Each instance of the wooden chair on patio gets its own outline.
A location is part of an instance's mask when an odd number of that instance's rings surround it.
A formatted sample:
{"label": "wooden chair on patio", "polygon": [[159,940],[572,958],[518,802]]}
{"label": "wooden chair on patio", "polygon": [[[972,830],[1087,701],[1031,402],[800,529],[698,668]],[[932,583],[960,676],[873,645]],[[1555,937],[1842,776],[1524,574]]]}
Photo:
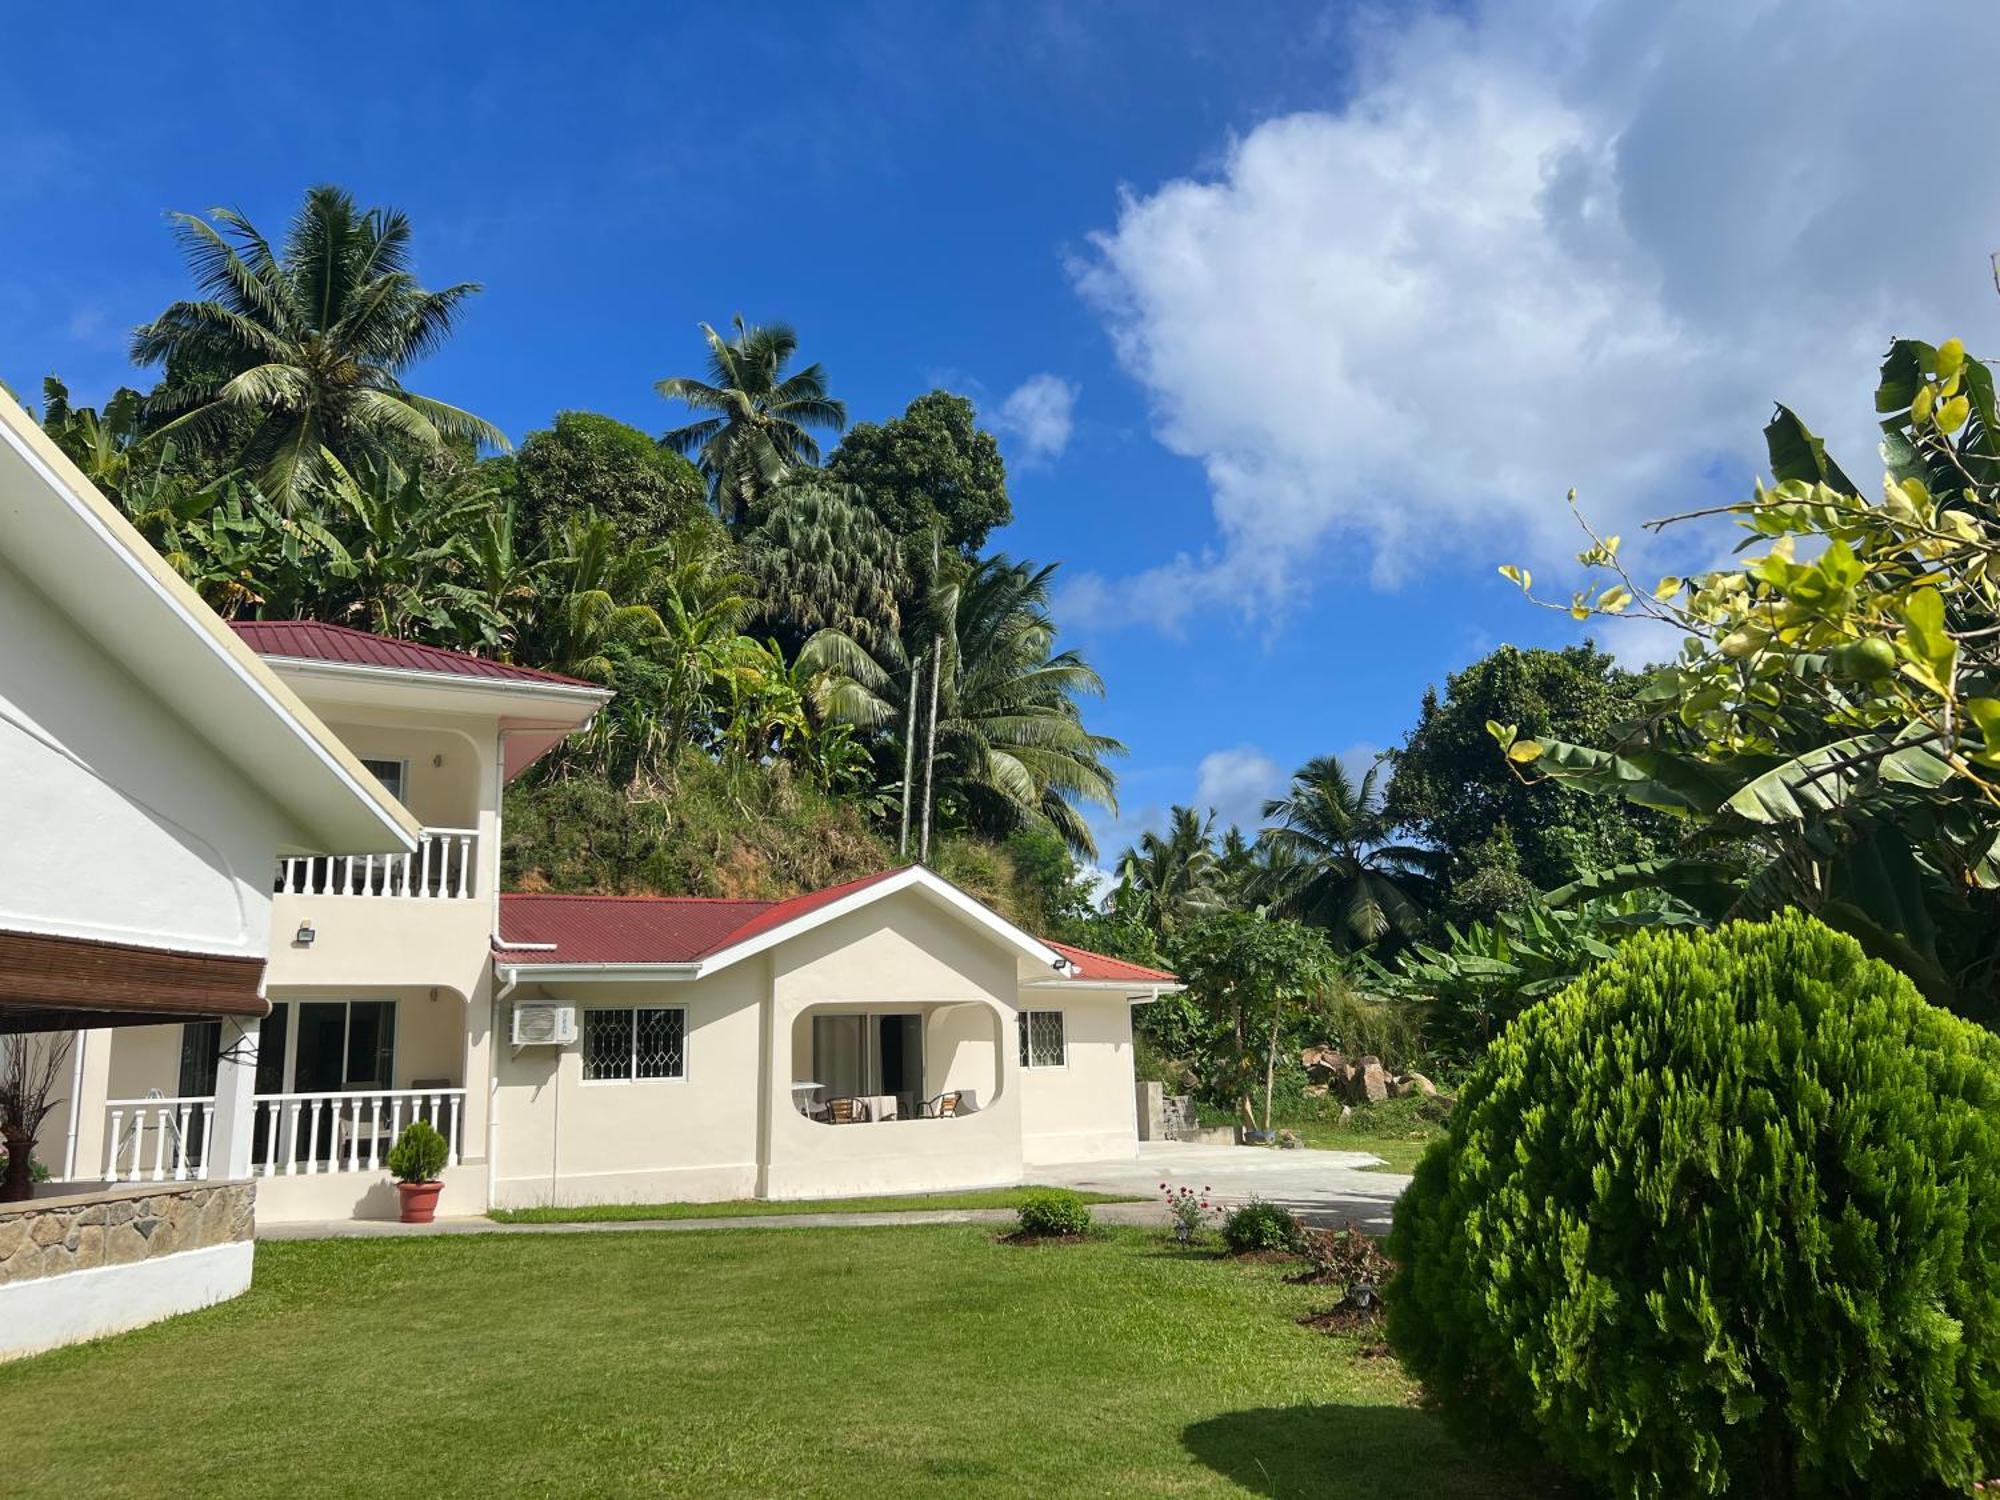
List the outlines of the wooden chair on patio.
{"label": "wooden chair on patio", "polygon": [[865,1123],[869,1119],[866,1107],[858,1097],[842,1097],[829,1100],[826,1107],[828,1123],[835,1124]]}
{"label": "wooden chair on patio", "polygon": [[951,1091],[940,1094],[922,1105],[919,1112],[920,1118],[937,1119],[954,1117],[957,1113],[961,1096],[959,1091]]}

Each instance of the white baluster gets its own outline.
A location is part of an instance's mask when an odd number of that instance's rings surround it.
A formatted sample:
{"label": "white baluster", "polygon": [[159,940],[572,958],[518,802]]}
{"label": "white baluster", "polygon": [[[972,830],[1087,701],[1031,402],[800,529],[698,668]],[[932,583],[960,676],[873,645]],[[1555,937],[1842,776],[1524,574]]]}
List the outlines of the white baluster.
{"label": "white baluster", "polygon": [[180,1107],[176,1119],[176,1134],[173,1175],[175,1181],[184,1181],[187,1177],[188,1128],[191,1112],[185,1101]]}
{"label": "white baluster", "polygon": [[166,1158],[168,1139],[168,1112],[162,1108],[157,1108],[153,1111],[155,1132],[154,1161],[151,1180],[158,1182],[166,1179]]}
{"label": "white baluster", "polygon": [[293,1099],[287,1112],[287,1145],[284,1169],[286,1175],[296,1175],[298,1167],[298,1131],[302,1106],[301,1101]]}
{"label": "white baluster", "polygon": [[448,1164],[455,1167],[459,1164],[460,1117],[462,1096],[454,1093],[450,1098],[450,1126],[448,1134]]}
{"label": "white baluster", "polygon": [[381,1126],[382,1095],[376,1094],[370,1098],[371,1113],[370,1117],[368,1169],[371,1173],[379,1170],[378,1156]]}
{"label": "white baluster", "polygon": [[122,1109],[112,1109],[107,1147],[106,1182],[116,1183],[119,1179],[118,1153],[124,1112]]}
{"label": "white baluster", "polygon": [[[262,1154],[261,1174],[266,1177],[274,1175],[278,1165],[281,1130],[281,1107],[277,1102],[257,1101],[253,1115],[253,1147],[256,1139],[256,1126],[261,1121],[264,1132],[264,1148]],[[253,1154],[253,1176],[259,1170]]]}
{"label": "white baluster", "polygon": [[462,899],[469,895],[468,880],[470,865],[470,835],[459,835],[458,840],[458,867],[457,896]]}
{"label": "white baluster", "polygon": [[213,1123],[214,1105],[211,1099],[202,1104],[202,1147],[197,1169],[197,1179],[206,1181],[209,1177],[211,1156],[210,1145],[213,1139]]}
{"label": "white baluster", "polygon": [[362,894],[375,894],[374,879],[376,856],[371,852],[365,857],[362,887]]}
{"label": "white baluster", "polygon": [[432,837],[427,831],[420,834],[419,847],[420,871],[418,885],[414,894],[426,898],[432,894],[430,884]]}
{"label": "white baluster", "polygon": [[392,1099],[392,1121],[390,1133],[392,1140],[400,1139],[402,1127],[402,1116],[403,1100],[400,1095],[394,1095]]}

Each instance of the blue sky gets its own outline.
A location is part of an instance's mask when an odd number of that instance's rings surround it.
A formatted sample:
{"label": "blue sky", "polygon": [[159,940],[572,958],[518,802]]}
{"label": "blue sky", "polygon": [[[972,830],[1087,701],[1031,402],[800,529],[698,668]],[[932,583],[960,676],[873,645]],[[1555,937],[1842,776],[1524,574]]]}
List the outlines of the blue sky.
{"label": "blue sky", "polygon": [[[228,204],[276,227],[309,183],[331,180],[413,216],[423,277],[487,286],[452,345],[411,380],[522,435],[565,407],[601,410],[657,432],[675,420],[650,383],[699,368],[698,320],[790,320],[856,418],[882,419],[939,382],[970,393],[1007,430],[1017,521],[996,543],[1064,566],[1063,623],[1110,683],[1092,724],[1127,741],[1122,816],[1098,820],[1108,855],[1171,802],[1203,798],[1240,817],[1306,757],[1397,743],[1426,686],[1500,642],[1557,643],[1573,628],[1524,604],[1492,566],[1516,560],[1557,581],[1574,543],[1561,496],[1572,483],[1612,529],[1747,487],[1774,396],[1816,414],[1844,453],[1864,455],[1872,363],[1892,333],[1995,344],[1988,251],[2000,246],[2000,165],[1888,127],[1885,99],[1978,100],[2000,55],[2000,12],[1971,0],[1932,7],[1922,38],[1877,7],[1794,3],[1494,3],[1455,7],[1057,5],[611,6],[430,5],[346,27],[322,7],[135,6],[92,37],[46,6],[10,18],[0,98],[0,378],[30,397],[51,370],[92,400],[125,379],[124,333],[186,287],[163,213]],[[1713,554],[1707,538],[1654,547],[1662,570]]]}

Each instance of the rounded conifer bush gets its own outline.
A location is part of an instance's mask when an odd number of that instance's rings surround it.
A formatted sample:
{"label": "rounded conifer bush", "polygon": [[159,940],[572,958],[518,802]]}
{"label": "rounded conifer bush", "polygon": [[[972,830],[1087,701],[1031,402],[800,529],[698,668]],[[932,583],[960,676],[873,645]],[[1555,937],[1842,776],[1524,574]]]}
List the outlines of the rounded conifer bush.
{"label": "rounded conifer bush", "polygon": [[1907,979],[1811,918],[1791,913],[1698,935],[1641,934],[1569,989],[1528,1009],[1497,1039],[1461,1094],[1446,1138],[1428,1152],[1397,1209],[1388,1251],[1404,1268],[1389,1290],[1389,1340],[1459,1426],[1560,1465],[1615,1496],[1859,1496],[1962,1494],[2000,1467],[2000,1038],[1923,1002]]}

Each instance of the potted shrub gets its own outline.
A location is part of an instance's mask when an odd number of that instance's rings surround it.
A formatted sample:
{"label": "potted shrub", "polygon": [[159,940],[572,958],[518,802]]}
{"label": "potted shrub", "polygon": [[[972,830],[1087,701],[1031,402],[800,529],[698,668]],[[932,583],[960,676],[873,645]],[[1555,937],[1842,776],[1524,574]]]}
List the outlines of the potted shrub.
{"label": "potted shrub", "polygon": [[404,1129],[389,1153],[388,1169],[397,1182],[401,1201],[401,1221],[408,1223],[428,1223],[434,1220],[437,1199],[443,1185],[439,1178],[448,1156],[448,1146],[443,1136],[429,1124],[419,1119]]}

